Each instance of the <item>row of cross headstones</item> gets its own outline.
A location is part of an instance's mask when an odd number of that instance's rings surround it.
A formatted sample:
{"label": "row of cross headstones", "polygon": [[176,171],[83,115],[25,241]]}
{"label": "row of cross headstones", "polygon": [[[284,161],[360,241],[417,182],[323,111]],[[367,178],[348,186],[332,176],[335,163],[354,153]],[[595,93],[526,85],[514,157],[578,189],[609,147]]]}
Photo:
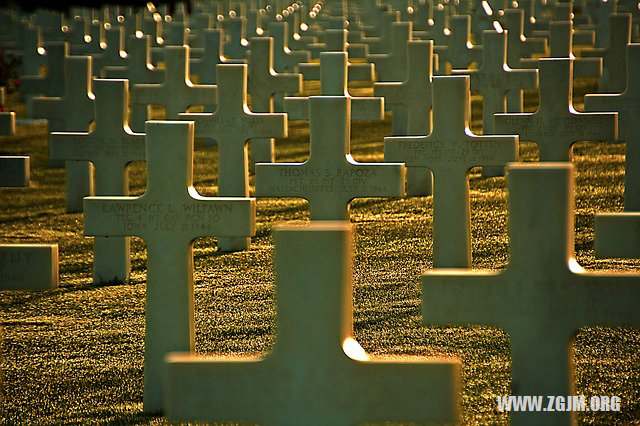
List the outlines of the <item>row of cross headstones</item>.
{"label": "row of cross headstones", "polygon": [[[576,141],[627,141],[625,210],[638,211],[640,202],[635,122],[639,102],[633,77],[640,65],[640,45],[631,44],[632,15],[598,12],[595,27],[585,18],[574,32],[570,4],[559,4],[549,13],[560,19],[532,27],[532,2],[522,2],[522,9],[505,9],[496,21],[467,1],[469,15],[448,17],[450,6],[424,4],[409,13],[402,1],[393,9],[370,2],[327,5],[297,3],[289,15],[264,8],[262,31],[272,36],[244,39],[235,22],[245,23],[256,9],[238,13],[222,8],[223,29],[203,27],[185,34],[186,12],[173,22],[183,35],[155,52],[165,67],[152,65],[162,15],[147,35],[148,9],[133,27],[142,34],[128,36],[126,62],[105,62],[106,52],[79,49],[85,37],[45,43],[47,74],[22,79],[31,114],[49,119],[51,163],[67,161],[67,211],[84,211],[86,235],[95,235],[94,281],[126,280],[129,272],[128,236],[142,236],[148,248],[144,407],[149,413],[164,410],[175,419],[257,419],[277,423],[303,423],[306,418],[327,418],[329,423],[349,424],[359,420],[455,420],[458,366],[455,362],[380,363],[370,359],[351,337],[348,205],[353,198],[434,194],[434,270],[424,277],[424,311],[427,322],[481,323],[503,327],[512,337],[514,386],[524,395],[570,395],[571,387],[567,350],[572,333],[581,325],[639,325],[637,276],[600,275],[582,272],[573,261],[571,147]],[[301,229],[283,229],[276,234],[276,268],[278,284],[279,345],[273,356],[262,362],[195,361],[189,356],[171,356],[167,369],[167,387],[162,386],[165,355],[171,351],[193,351],[192,240],[215,235],[222,250],[246,250],[255,231],[255,200],[249,197],[248,140],[256,166],[256,196],[306,198],[310,203],[312,226]],[[511,255],[508,270],[495,276],[468,271],[471,265],[468,171],[472,166],[493,167],[487,174],[501,174],[506,164],[518,160],[518,140],[537,142],[543,165],[509,165]],[[382,120],[385,108],[392,111],[392,135],[384,140],[386,163],[358,163],[350,157],[350,120]],[[635,213],[599,217],[596,222],[597,254],[638,256],[637,233],[627,231],[639,219]],[[192,187],[193,136],[218,144],[218,197],[201,197]],[[305,163],[275,163],[273,139],[287,136],[287,118],[310,120],[310,157]],[[571,105],[573,75],[600,77],[599,90],[618,94],[587,95],[584,109],[603,113],[578,113]],[[146,160],[148,169],[147,191],[142,197],[128,197],[127,163]],[[483,93],[483,136],[470,132],[470,89]],[[375,81],[373,98],[352,97],[346,88],[349,80]],[[540,105],[535,113],[522,113],[522,90],[539,87]],[[291,376],[305,377],[305,388],[326,395],[315,405],[313,391],[269,392],[270,387],[291,387]],[[322,97],[298,97],[302,80],[320,80]],[[572,53],[574,35],[584,45],[604,38],[607,42],[575,59]],[[308,273],[309,264],[293,265],[287,259],[305,251],[321,273]],[[164,105],[167,121],[146,121],[150,104]],[[554,300],[544,317],[537,317],[535,302],[543,293]],[[200,57],[190,58],[189,41],[202,35]],[[341,385],[326,379],[325,369],[340,371]],[[562,325],[549,334],[547,321],[562,318]],[[530,58],[533,53],[544,51],[550,44],[550,58]],[[474,19],[482,29],[483,18],[492,30],[474,33]],[[349,63],[350,53],[366,58],[367,63]],[[207,113],[186,112],[192,105],[204,105]],[[472,45],[472,34],[482,34],[482,45]],[[303,22],[292,19],[302,10],[310,17]],[[298,37],[289,37],[288,24],[294,24]],[[360,400],[338,410],[341,400]],[[452,76],[432,76],[434,67]],[[57,265],[57,251],[45,263]],[[69,50],[90,55],[68,56]],[[191,10],[207,15],[199,5]],[[204,84],[192,83],[192,73]],[[467,281],[484,280],[482,287]]]}

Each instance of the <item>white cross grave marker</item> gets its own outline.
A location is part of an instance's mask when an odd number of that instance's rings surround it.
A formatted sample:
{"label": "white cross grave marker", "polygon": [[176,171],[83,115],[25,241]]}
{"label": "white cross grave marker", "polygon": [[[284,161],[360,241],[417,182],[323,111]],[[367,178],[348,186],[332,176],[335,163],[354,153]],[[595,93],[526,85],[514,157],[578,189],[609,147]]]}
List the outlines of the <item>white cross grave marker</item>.
{"label": "white cross grave marker", "polygon": [[160,84],[134,84],[132,92],[132,102],[142,104],[156,104],[164,106],[167,120],[177,119],[179,114],[186,111],[192,105],[212,105],[216,98],[217,90],[216,85],[194,85],[189,78],[189,54],[190,48],[186,46],[167,46],[163,48],[165,63],[164,81]]}
{"label": "white cross grave marker", "polygon": [[585,111],[596,112],[614,111],[618,113],[618,140],[626,142],[625,165],[624,206],[624,210],[630,212],[640,212],[640,85],[637,79],[640,74],[640,44],[628,44],[626,48],[626,58],[627,73],[626,90],[620,94],[593,94],[585,96],[584,107]]}
{"label": "white cross grave marker", "polygon": [[[75,56],[67,56],[65,60],[65,91],[63,97],[53,97],[33,98],[32,107],[34,117],[46,118],[49,122],[49,131],[86,131],[94,117],[93,112],[94,95],[91,91],[91,57]],[[65,186],[66,202],[66,211],[70,213],[82,212],[83,198],[92,194],[93,190],[93,179],[92,166],[87,162],[66,162],[66,182]]]}
{"label": "white cross grave marker", "polygon": [[[349,220],[349,201],[359,197],[400,197],[404,195],[405,165],[394,163],[360,163],[353,160],[350,154],[350,98],[342,96],[315,96],[309,98],[310,151],[309,159],[303,163],[266,163],[256,164],[256,197],[299,197],[308,200],[311,212],[311,220]],[[328,52],[332,54],[341,52]]]}
{"label": "white cross grave marker", "polygon": [[570,161],[572,145],[579,141],[612,141],[617,139],[617,113],[579,113],[572,107],[572,58],[548,58],[540,60],[539,65],[540,74],[539,107],[535,113],[505,114],[495,114],[495,128],[497,132],[519,134],[520,140],[534,142],[538,145],[540,152],[540,161]]}
{"label": "white cross grave marker", "polygon": [[144,412],[149,413],[161,412],[163,407],[163,368],[165,354],[172,351],[192,351],[194,346],[193,277],[193,262],[192,245],[194,239],[207,236],[246,237],[255,234],[255,199],[200,196],[193,187],[193,123],[187,122],[148,121],[146,126],[147,190],[141,197],[90,197],[85,199],[85,235],[112,237],[138,236],[146,241],[147,248],[146,324],[144,388]]}
{"label": "white cross grave marker", "polygon": [[[273,99],[274,94],[289,93],[295,93],[302,90],[302,78],[301,74],[277,73],[273,67],[273,39],[269,37],[253,37],[251,41],[251,54],[248,60],[248,88],[251,99],[251,111],[256,112],[274,112]],[[255,139],[252,143],[252,162],[275,162],[274,139]]]}
{"label": "white cross grave marker", "polygon": [[471,262],[469,188],[467,173],[474,166],[499,166],[518,159],[517,136],[477,136],[469,130],[470,112],[469,78],[465,76],[432,77],[433,130],[426,136],[386,137],[384,142],[384,161],[403,161],[409,167],[418,167],[429,168],[433,174],[433,245],[434,267],[470,268]]}
{"label": "white cross grave marker", "polygon": [[270,24],[269,30],[274,42],[273,67],[275,71],[281,73],[287,71],[293,73],[300,63],[309,63],[311,58],[309,51],[294,51],[288,48],[288,22],[274,22]]}
{"label": "white cross grave marker", "polygon": [[[427,135],[431,130],[431,102],[432,98],[431,89],[433,54],[433,44],[432,40],[426,41],[410,40],[407,44],[407,79],[403,82],[383,82],[374,84],[374,95],[384,97],[385,103],[392,112],[392,136]],[[407,166],[406,196],[425,196],[431,194],[432,182],[431,171],[427,168]]]}
{"label": "white cross grave marker", "polygon": [[[145,83],[160,84],[164,78],[164,70],[154,67],[150,61],[150,45],[151,41],[150,36],[146,35],[142,37],[133,36],[129,38],[129,61],[128,66],[124,67],[120,66],[108,66],[103,69],[103,74],[105,78],[114,79],[128,79],[130,90],[135,84]],[[140,132],[144,130],[144,123],[147,119],[149,106],[141,104],[131,103],[130,108],[129,126],[133,131]]]}
{"label": "white cross grave marker", "polygon": [[[347,84],[347,76],[348,56],[347,52],[322,52],[320,55],[321,73],[320,80],[321,92],[321,96],[345,96],[351,98],[351,120],[384,120],[384,102],[383,98],[377,97],[353,97],[349,94]],[[284,97],[284,111],[288,114],[288,118],[292,120],[309,120],[309,97]]]}
{"label": "white cross grave marker", "polygon": [[[188,421],[241,420],[278,425],[322,425],[349,426],[366,422],[403,421],[459,423],[460,366],[457,361],[445,358],[407,357],[373,357],[366,353],[353,337],[352,232],[349,223],[323,221],[301,226],[281,226],[274,233],[278,333],[276,347],[265,358],[249,357],[195,357],[191,354],[170,354],[167,360],[167,414],[170,420]],[[304,261],[292,261],[301,253],[305,253]]]}
{"label": "white cross grave marker", "polygon": [[473,45],[470,40],[471,28],[471,17],[466,15],[454,16],[450,18],[450,36],[448,37],[447,44],[442,46],[435,46],[434,51],[438,54],[441,67],[446,62],[450,63],[453,69],[466,69],[471,62],[481,63],[482,54],[482,46]]}
{"label": "white cross grave marker", "polygon": [[[94,79],[95,109],[95,127],[91,133],[52,133],[50,139],[51,158],[62,160],[79,161],[89,161],[94,165],[95,194],[99,196],[128,196],[129,186],[127,169],[129,162],[145,160],[145,135],[131,132],[128,126],[128,80],[106,80]],[[128,280],[130,267],[129,258],[129,238],[98,237],[94,238],[94,262],[93,283],[124,282]]]}
{"label": "white cross grave marker", "polygon": [[[572,338],[580,326],[640,326],[640,282],[638,274],[593,273],[584,271],[574,257],[573,165],[565,163],[522,163],[510,165],[508,174],[510,251],[507,269],[499,273],[456,269],[436,269],[423,274],[423,318],[429,324],[478,324],[499,327],[510,335],[512,359],[512,382],[511,391],[513,395],[575,395],[570,357]],[[511,413],[512,424],[568,424],[571,412],[523,412]]]}
{"label": "white cross grave marker", "polygon": [[[287,136],[287,115],[282,113],[252,113],[247,106],[247,66],[242,64],[222,64],[217,66],[218,82],[218,105],[215,113],[190,113],[180,114],[180,119],[195,121],[195,137],[214,140],[218,148],[218,196],[231,197],[249,197],[249,178],[247,144],[250,139],[274,137],[282,138]],[[250,246],[250,238],[218,238],[218,246],[221,251],[247,250]]]}
{"label": "white cross grave marker", "polygon": [[412,26],[411,22],[393,22],[391,25],[391,49],[390,53],[376,54],[371,54],[366,57],[368,61],[374,63],[377,76],[377,81],[404,81],[406,78],[406,72],[405,65],[407,61],[407,53],[406,44],[411,38]]}
{"label": "white cross grave marker", "polygon": [[[478,70],[468,71],[453,71],[457,74],[468,73],[471,79],[471,90],[483,92],[483,135],[499,134],[506,134],[502,132],[496,132],[494,121],[494,114],[506,112],[506,94],[512,90],[532,89],[538,87],[538,79],[537,70],[519,69],[511,69],[506,63],[506,50],[507,32],[483,31],[483,60],[482,65]],[[504,174],[504,166],[494,168],[488,167],[483,168],[483,176],[500,176]]]}
{"label": "white cross grave marker", "polygon": [[596,56],[603,58],[603,67],[604,69],[599,81],[599,92],[604,93],[619,93],[625,91],[626,77],[626,54],[625,52],[626,46],[631,40],[631,14],[613,14],[610,16],[611,24],[611,31],[609,39],[609,44],[607,48],[584,49],[581,56],[590,57]]}

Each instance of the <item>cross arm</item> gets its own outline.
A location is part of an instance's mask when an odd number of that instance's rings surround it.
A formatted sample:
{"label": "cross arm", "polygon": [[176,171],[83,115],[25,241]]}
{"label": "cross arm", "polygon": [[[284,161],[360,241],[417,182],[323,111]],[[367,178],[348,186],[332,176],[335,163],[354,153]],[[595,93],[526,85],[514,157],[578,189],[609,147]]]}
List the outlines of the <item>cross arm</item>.
{"label": "cross arm", "polygon": [[595,217],[595,257],[600,258],[640,258],[640,213],[632,213],[617,213],[597,214]]}
{"label": "cross arm", "polygon": [[419,151],[420,147],[426,147],[429,143],[426,137],[384,137],[384,161],[396,161],[403,162],[408,166],[414,166],[423,167],[424,165],[419,161],[420,155]]}
{"label": "cross arm", "polygon": [[[304,163],[257,163],[255,167],[255,189],[256,197],[296,197],[303,198],[308,200],[308,196],[313,189],[321,191],[321,175],[320,170],[308,170],[304,169]],[[319,179],[320,183],[309,187],[309,181],[315,178]]]}
{"label": "cross arm", "polygon": [[88,236],[110,236],[114,237],[135,236],[143,237],[146,231],[153,227],[151,222],[146,222],[153,214],[160,214],[161,205],[157,204],[151,206],[146,204],[142,201],[142,197],[117,197],[85,197],[83,202],[84,222],[84,233]]}
{"label": "cross arm", "polygon": [[34,118],[57,119],[62,120],[70,112],[60,106],[63,102],[62,98],[52,97],[37,97],[32,100],[31,114]]}
{"label": "cross arm", "polygon": [[182,203],[182,216],[178,219],[180,226],[180,232],[187,232],[192,239],[209,236],[228,237],[250,237],[255,235],[256,202],[254,198],[226,197],[204,197],[198,194],[194,188],[190,188],[191,203]]}
{"label": "cross arm", "polygon": [[598,77],[602,75],[602,58],[597,57],[595,58],[581,58],[575,59],[573,64],[574,72],[574,77]]}
{"label": "cross arm", "polygon": [[145,134],[140,134],[136,135],[132,134],[127,134],[123,132],[122,137],[106,137],[102,138],[90,133],[53,132],[50,136],[50,155],[52,159],[61,160],[71,160],[88,161],[96,163],[100,159],[124,160],[124,165],[134,161],[145,161],[146,157],[145,144]]}
{"label": "cross arm", "polygon": [[139,104],[164,104],[165,100],[166,94],[162,89],[163,85],[151,84],[134,84],[131,93],[131,99],[132,103]]}

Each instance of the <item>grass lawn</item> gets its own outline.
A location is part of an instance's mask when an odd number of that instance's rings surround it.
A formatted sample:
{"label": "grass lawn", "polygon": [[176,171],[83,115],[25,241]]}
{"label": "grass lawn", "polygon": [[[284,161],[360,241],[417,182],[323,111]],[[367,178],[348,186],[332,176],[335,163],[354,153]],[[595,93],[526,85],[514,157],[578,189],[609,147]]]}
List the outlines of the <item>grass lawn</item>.
{"label": "grass lawn", "polygon": [[[46,168],[47,130],[44,124],[19,124],[17,137],[0,139],[0,153],[32,155],[32,187],[0,190],[0,243],[58,243],[60,252],[60,289],[38,293],[0,292],[0,320],[4,333],[2,348],[0,424],[118,423],[133,424],[158,424],[164,419],[142,415],[142,396],[145,294],[145,243],[135,237],[132,242],[132,277],[128,283],[99,286],[92,285],[92,238],[83,236],[83,216],[64,213],[64,170]],[[359,199],[351,203],[351,219],[355,230],[354,285],[354,324],[356,339],[372,354],[452,355],[463,361],[463,423],[507,424],[508,416],[496,411],[495,396],[510,394],[510,337],[494,327],[424,327],[421,323],[421,271],[432,267],[432,197],[401,199]],[[200,353],[233,354],[266,354],[275,342],[275,312],[271,230],[279,222],[307,222],[309,210],[306,201],[296,199],[258,199],[257,232],[250,251],[228,254],[217,253],[214,238],[196,240],[194,248],[195,275],[196,351]],[[578,420],[591,424],[640,424],[640,331],[620,328],[582,328],[575,339],[576,390],[583,395],[620,395],[623,405],[620,413],[581,413]],[[575,244],[578,261],[586,269],[639,270],[640,261],[596,260],[593,255],[593,214],[600,211],[622,211],[624,172],[624,144],[580,143],[574,149],[576,176]],[[504,178],[482,178],[478,169],[470,170],[473,268],[503,269],[508,261],[507,189]],[[352,126],[352,152],[357,161],[382,161],[383,137],[390,134],[390,116],[383,122],[354,122]],[[216,195],[216,150],[195,141],[195,184],[201,195]],[[308,154],[308,125],[302,121],[290,122],[289,139],[277,141],[277,161],[303,161]],[[140,195],[145,190],[145,164],[136,162],[130,166],[131,192]],[[584,80],[576,84],[576,108],[582,110],[582,95],[596,91],[594,81]],[[538,155],[535,144],[522,143],[523,161],[535,161]],[[473,127],[477,132],[481,126],[480,98],[473,96]],[[535,111],[538,102],[534,93],[526,93],[526,110]],[[24,118],[24,106],[9,95],[9,106]],[[372,94],[371,85],[359,85],[352,94]],[[317,93],[317,84],[306,84],[306,93]]]}

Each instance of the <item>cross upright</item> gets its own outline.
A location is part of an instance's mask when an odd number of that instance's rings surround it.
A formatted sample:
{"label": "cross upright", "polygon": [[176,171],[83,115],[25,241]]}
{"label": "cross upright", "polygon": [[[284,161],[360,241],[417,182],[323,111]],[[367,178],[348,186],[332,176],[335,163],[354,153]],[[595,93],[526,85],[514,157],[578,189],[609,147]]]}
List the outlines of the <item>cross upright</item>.
{"label": "cross upright", "polygon": [[309,99],[310,122],[310,152],[308,160],[303,163],[268,163],[256,164],[256,197],[301,197],[309,202],[312,220],[349,220],[349,201],[359,197],[402,197],[404,193],[405,168],[403,164],[377,163],[358,163],[350,156],[350,98],[343,96],[314,96]]}
{"label": "cross upright", "polygon": [[85,235],[108,237],[138,236],[146,241],[147,250],[146,321],[143,410],[147,413],[159,413],[163,407],[163,372],[165,355],[172,351],[192,351],[194,346],[193,275],[193,239],[207,236],[246,237],[255,234],[255,199],[200,196],[193,187],[193,122],[148,121],[146,125],[147,190],[141,197],[90,197],[85,199]]}
{"label": "cross upright", "polygon": [[[119,66],[108,66],[103,68],[103,74],[105,78],[114,79],[129,79],[130,90],[134,85],[143,83],[156,84],[160,84],[164,78],[164,70],[155,67],[151,64],[150,57],[150,45],[151,41],[150,36],[146,35],[142,37],[132,36],[129,39],[129,61],[127,67]],[[149,106],[141,104],[132,103],[130,106],[129,126],[135,131],[140,131],[144,130],[144,123],[149,116],[148,112]]]}
{"label": "cross upright", "polygon": [[640,44],[628,44],[626,48],[626,59],[627,73],[626,90],[620,94],[593,94],[585,96],[584,105],[585,111],[594,112],[614,111],[618,113],[618,140],[626,142],[625,160],[624,210],[630,212],[640,212],[640,84],[636,78],[640,73]]}
{"label": "cross upright", "polygon": [[202,34],[204,47],[201,59],[191,59],[190,64],[190,73],[198,76],[200,84],[217,84],[216,67],[217,64],[240,64],[245,62],[240,59],[230,59],[225,57],[223,53],[223,42],[224,34],[222,29],[205,29]]}
{"label": "cross upright", "polygon": [[[407,79],[402,82],[390,82],[374,83],[374,95],[383,97],[388,109],[392,111],[392,136],[427,135],[431,130],[431,102],[432,98],[431,89],[433,54],[433,40],[426,41],[412,40],[407,43]],[[432,180],[431,173],[428,169],[420,167],[406,166],[406,196],[425,196],[431,194]]]}
{"label": "cross upright", "polygon": [[[321,96],[332,96],[349,97],[351,100],[351,120],[384,120],[384,102],[383,98],[377,97],[353,97],[349,94],[347,84],[347,72],[348,56],[347,52],[322,52],[320,55],[321,73]],[[309,97],[284,97],[284,111],[288,114],[288,118],[292,120],[309,120]]]}
{"label": "cross upright", "polygon": [[428,136],[386,137],[384,141],[384,161],[402,161],[409,167],[418,167],[429,168],[433,175],[433,245],[434,267],[470,268],[471,262],[469,188],[467,173],[474,166],[502,166],[518,157],[517,136],[477,136],[469,130],[470,114],[469,76],[443,76],[432,78],[433,129]]}
{"label": "cross upright", "polygon": [[[459,424],[460,364],[452,358],[430,358],[419,356],[374,357],[365,352],[353,336],[352,229],[349,223],[334,221],[321,221],[308,224],[279,226],[274,232],[277,312],[277,342],[274,350],[265,357],[196,357],[192,354],[170,354],[167,359],[167,415],[171,421],[246,421],[277,425],[325,425],[348,426],[370,422],[383,423],[384,421]],[[306,261],[296,261],[302,252]]]}
{"label": "cross upright", "polygon": [[[283,113],[252,113],[247,106],[247,64],[221,64],[217,66],[218,82],[218,105],[214,113],[188,113],[180,114],[180,119],[194,121],[195,125],[195,137],[213,140],[218,147],[218,196],[249,197],[249,177],[247,144],[250,139],[259,138],[282,138],[287,136],[287,115]],[[221,251],[247,250],[250,245],[250,238],[220,238],[217,245]]]}
{"label": "cross upright", "polygon": [[450,30],[451,32],[446,45],[439,46],[435,46],[434,50],[438,55],[441,67],[446,62],[450,63],[453,69],[466,69],[473,62],[480,63],[482,58],[482,46],[473,45],[470,40],[471,30],[471,17],[467,15],[461,15],[450,17]]}
{"label": "cross upright", "polygon": [[287,71],[291,73],[295,72],[300,63],[309,63],[311,58],[309,51],[294,51],[288,48],[288,23],[280,21],[271,23],[269,29],[271,35],[274,41],[274,57],[273,67],[276,72],[283,72]]}
{"label": "cross upright", "polygon": [[[291,93],[302,91],[302,78],[301,74],[277,73],[273,68],[273,37],[253,37],[251,41],[251,54],[248,60],[248,89],[251,100],[251,111],[256,112],[274,112],[273,99],[274,94]],[[253,162],[274,162],[274,139],[255,139],[252,144],[252,154]]]}
{"label": "cross upright", "polygon": [[[64,95],[60,97],[51,97],[33,98],[32,103],[32,112],[34,117],[45,118],[49,121],[49,131],[87,131],[90,123],[94,119],[93,112],[94,95],[91,90],[91,70],[92,58],[87,56],[67,56],[64,62]],[[92,194],[93,190],[93,175],[90,163],[86,162],[67,162],[65,166],[66,170],[65,192],[66,196],[66,211],[70,213],[82,212],[83,198]]]}
{"label": "cross upright", "polygon": [[[128,126],[128,80],[109,80],[95,79],[93,87],[95,98],[94,106],[95,126],[92,132],[86,133],[74,132],[52,133],[50,137],[50,152],[53,160],[88,161],[94,165],[95,194],[99,196],[118,195],[128,195],[129,187],[127,167],[131,161],[145,161],[145,135],[133,133]],[[94,283],[123,282],[128,280],[130,267],[129,256],[129,238],[97,237],[94,240],[94,262],[93,279]]]}
{"label": "cross upright", "polygon": [[189,75],[189,54],[190,48],[186,46],[167,46],[163,48],[165,64],[164,81],[160,84],[141,83],[133,85],[132,96],[132,102],[140,104],[156,104],[164,106],[167,120],[177,119],[179,113],[184,112],[192,105],[212,105],[216,98],[217,89],[215,85],[196,85],[191,82]]}
{"label": "cross upright", "polygon": [[572,58],[549,58],[540,60],[539,65],[540,76],[539,107],[535,113],[503,114],[495,114],[495,128],[497,132],[519,134],[520,140],[536,142],[540,151],[540,161],[570,161],[572,145],[579,141],[613,141],[617,139],[617,113],[579,113],[572,107]]}
{"label": "cross upright", "polygon": [[404,69],[407,59],[407,54],[406,43],[411,40],[412,26],[412,22],[393,22],[391,25],[391,50],[389,53],[377,54],[371,54],[367,56],[367,61],[374,63],[377,76],[377,81],[404,81],[406,78],[406,70]]}
{"label": "cross upright", "polygon": [[[605,272],[585,272],[574,258],[573,165],[568,163],[520,163],[510,165],[508,170],[510,255],[506,270],[497,273],[456,269],[434,269],[423,274],[422,311],[426,324],[479,324],[502,328],[509,336],[511,343],[511,395],[575,395],[571,362],[572,340],[578,328],[586,326],[640,326],[640,275]],[[524,412],[512,412],[512,424],[569,424],[571,412]]]}
{"label": "cross upright", "polygon": [[627,44],[631,43],[631,15],[627,13],[613,14],[609,17],[611,24],[608,48],[600,48],[586,49],[582,51],[582,56],[587,57],[602,57],[604,69],[599,81],[599,92],[604,93],[619,93],[625,91],[626,77],[625,50]]}

